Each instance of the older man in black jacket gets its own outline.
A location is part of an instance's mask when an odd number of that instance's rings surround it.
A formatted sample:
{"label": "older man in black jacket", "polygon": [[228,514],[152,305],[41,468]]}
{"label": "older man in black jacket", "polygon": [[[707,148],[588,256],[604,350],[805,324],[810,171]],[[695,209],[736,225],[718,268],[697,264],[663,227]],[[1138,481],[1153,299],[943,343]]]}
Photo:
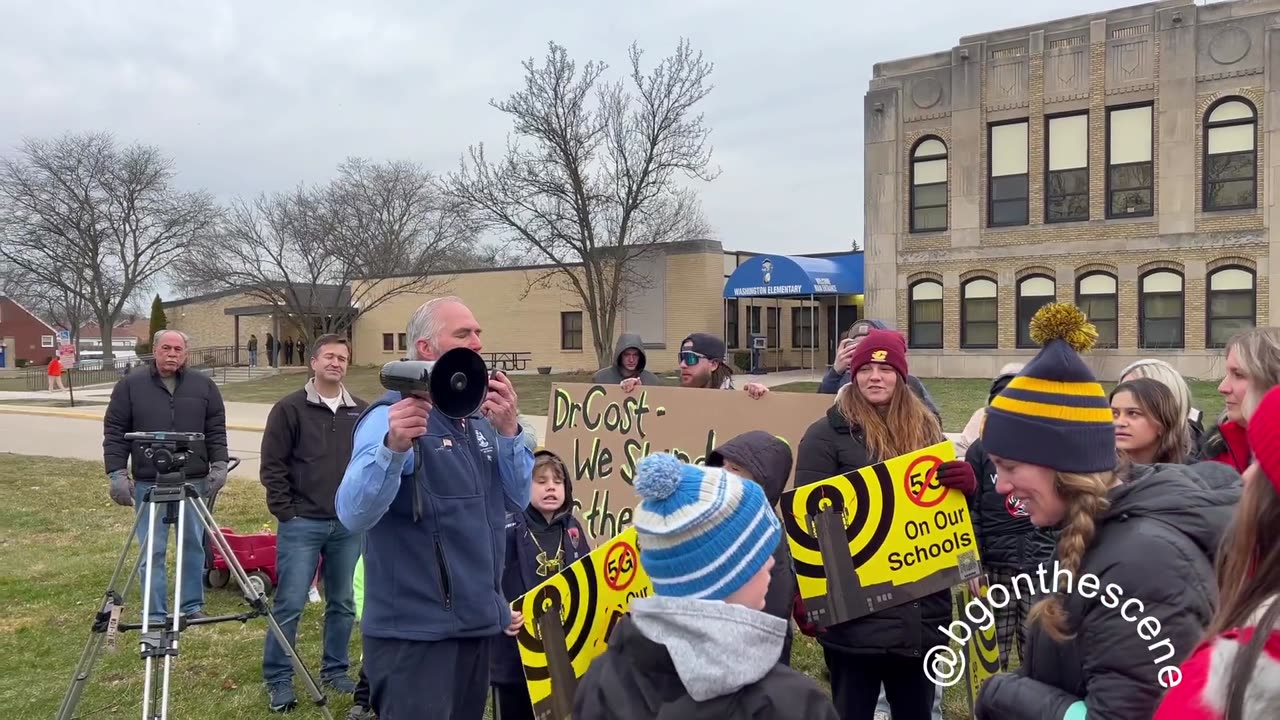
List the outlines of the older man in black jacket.
{"label": "older man in black jacket", "polygon": [[[154,361],[141,365],[115,386],[104,419],[104,466],[110,480],[110,499],[123,506],[137,506],[138,513],[147,511],[142,502],[156,480],[157,470],[140,445],[125,439],[125,434],[133,432],[202,432],[206,440],[192,444],[184,470],[187,480],[205,499],[222,488],[227,479],[228,453],[224,403],[217,387],[209,377],[186,369],[188,338],[183,332],[162,329],[153,339]],[[184,507],[184,534],[181,551],[180,614],[189,619],[203,617],[203,529],[193,508]],[[156,535],[152,558],[152,583],[142,590],[150,596],[148,614],[151,623],[163,622],[167,613],[165,559],[169,528],[158,511],[154,528]],[[138,541],[145,545],[148,529],[144,522],[138,528]],[[128,472],[132,460],[132,480]]]}

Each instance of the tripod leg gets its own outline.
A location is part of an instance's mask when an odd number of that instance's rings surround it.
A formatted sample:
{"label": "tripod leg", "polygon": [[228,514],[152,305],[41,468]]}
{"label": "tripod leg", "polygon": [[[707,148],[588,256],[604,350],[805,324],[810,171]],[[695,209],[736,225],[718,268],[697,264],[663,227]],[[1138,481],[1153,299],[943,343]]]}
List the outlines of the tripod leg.
{"label": "tripod leg", "polygon": [[130,573],[122,589],[118,589],[118,582],[134,539],[143,517],[143,512],[136,512],[135,522],[126,540],[104,595],[103,602],[94,620],[89,637],[73,675],[71,683],[59,709],[57,720],[68,720],[72,718],[108,633],[113,632],[113,625],[118,619],[118,610],[123,608],[130,587],[135,580],[144,558],[140,552],[132,564]]}
{"label": "tripod leg", "polygon": [[[148,499],[147,503],[148,525],[146,548],[147,560],[144,573],[142,626],[141,631],[140,652],[146,653],[150,629],[151,595],[150,590],[152,583],[154,569],[152,561],[154,554],[156,505]],[[145,666],[142,715],[143,720],[148,718],[151,710],[153,670],[153,659],[150,654],[146,654],[144,662]]]}
{"label": "tripod leg", "polygon": [[327,706],[327,699],[319,687],[314,678],[277,622],[268,605],[264,594],[256,589],[249,579],[248,575],[230,547],[201,498],[197,497],[189,498],[200,521],[211,542],[225,558],[230,572],[247,600],[254,609],[264,616],[270,631],[291,661],[297,675],[301,677],[308,692],[326,720],[332,720],[332,716]]}

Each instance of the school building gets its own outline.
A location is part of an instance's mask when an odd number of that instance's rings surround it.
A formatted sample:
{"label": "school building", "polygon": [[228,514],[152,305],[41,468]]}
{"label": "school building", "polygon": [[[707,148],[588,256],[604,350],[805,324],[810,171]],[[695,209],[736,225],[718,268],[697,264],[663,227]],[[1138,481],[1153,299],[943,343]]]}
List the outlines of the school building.
{"label": "school building", "polygon": [[[610,349],[620,333],[637,333],[644,339],[649,368],[658,372],[676,371],[679,342],[691,332],[709,332],[724,336],[731,360],[745,372],[753,361],[766,370],[824,367],[832,360],[839,337],[863,312],[862,254],[858,252],[826,253],[809,256],[770,255],[726,250],[715,240],[697,240],[652,246],[631,262],[629,274],[636,279],[625,286]],[[483,327],[484,352],[527,356],[529,370],[549,366],[554,372],[595,371],[598,365],[591,322],[563,272],[548,265],[459,271],[431,279],[429,292],[398,295],[361,314],[351,330],[354,363],[374,366],[404,357],[410,349],[405,327],[416,307],[433,296],[457,295],[467,303]],[[297,336],[298,322],[244,293],[226,291],[163,303],[171,326],[189,333],[194,347],[244,347],[250,333],[256,334],[262,352],[267,331],[278,337]],[[368,279],[356,284],[348,293],[325,287],[334,310],[380,294],[365,286],[388,280]]]}
{"label": "school building", "polygon": [[895,320],[908,334],[913,372],[925,377],[991,377],[1005,362],[1024,361],[1035,353],[1027,322],[1039,307],[1052,300],[1079,303],[1099,330],[1098,348],[1087,356],[1100,376],[1113,379],[1124,365],[1143,356],[1165,358],[1190,377],[1221,378],[1223,343],[1238,330],[1269,323],[1269,310],[1278,298],[1269,278],[1278,261],[1273,233],[1280,224],[1280,206],[1266,180],[1278,162],[1269,152],[1280,128],[1270,116],[1280,81],[1280,0],[1240,0],[1199,5],[1186,0],[1169,0],[966,37],[932,54],[876,64],[864,108],[867,315]]}

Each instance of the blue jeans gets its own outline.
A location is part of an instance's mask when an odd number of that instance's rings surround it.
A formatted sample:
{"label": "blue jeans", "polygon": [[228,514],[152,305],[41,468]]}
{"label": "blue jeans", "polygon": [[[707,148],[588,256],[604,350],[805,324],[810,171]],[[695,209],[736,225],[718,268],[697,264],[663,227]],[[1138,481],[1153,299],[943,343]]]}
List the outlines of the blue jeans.
{"label": "blue jeans", "polygon": [[[278,583],[273,602],[272,612],[290,643],[296,645],[297,627],[318,565],[323,557],[322,575],[325,593],[325,614],[323,636],[323,656],[320,675],[322,680],[345,675],[349,667],[348,647],[354,623],[355,611],[353,584],[354,569],[361,550],[361,535],[349,532],[337,519],[318,520],[296,517],[278,525],[277,544],[277,569]],[[266,684],[292,680],[293,668],[284,650],[272,634],[268,632],[264,649],[263,674]]]}
{"label": "blue jeans", "polygon": [[[180,614],[187,615],[202,610],[204,604],[203,589],[203,576],[205,557],[203,541],[204,530],[194,509],[189,503],[183,503],[184,525],[181,569]],[[176,544],[176,522],[172,525],[163,522],[167,507],[161,504],[155,506],[155,543],[152,555],[152,580],[150,589],[146,587],[145,566],[139,569],[139,581],[142,592],[149,594],[150,600],[149,618],[151,623],[162,622],[168,611],[167,604],[168,596],[166,571],[166,553],[170,532],[174,532]],[[136,511],[142,513],[149,512],[149,507],[142,504],[146,491],[154,486],[154,482],[140,481],[135,483],[134,499]],[[140,553],[145,553],[148,531],[145,518],[138,526],[137,536],[140,544]],[[204,497],[208,496],[207,481],[201,480],[189,482]]]}
{"label": "blue jeans", "polygon": [[248,353],[249,359],[249,363],[250,367],[257,367],[257,350],[249,350]]}

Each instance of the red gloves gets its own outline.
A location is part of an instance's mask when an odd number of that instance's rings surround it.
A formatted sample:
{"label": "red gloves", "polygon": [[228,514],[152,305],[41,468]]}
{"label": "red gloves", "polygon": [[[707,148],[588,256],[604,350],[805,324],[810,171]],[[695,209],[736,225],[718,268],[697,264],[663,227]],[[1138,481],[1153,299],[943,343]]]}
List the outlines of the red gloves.
{"label": "red gloves", "polygon": [[793,606],[793,617],[800,631],[805,635],[811,637],[815,637],[823,631],[817,624],[808,620],[807,616],[807,612],[801,596],[798,591],[794,597]]}
{"label": "red gloves", "polygon": [[936,472],[937,481],[944,487],[957,489],[967,496],[973,494],[977,488],[977,479],[972,467],[967,461],[958,460],[941,463]]}

